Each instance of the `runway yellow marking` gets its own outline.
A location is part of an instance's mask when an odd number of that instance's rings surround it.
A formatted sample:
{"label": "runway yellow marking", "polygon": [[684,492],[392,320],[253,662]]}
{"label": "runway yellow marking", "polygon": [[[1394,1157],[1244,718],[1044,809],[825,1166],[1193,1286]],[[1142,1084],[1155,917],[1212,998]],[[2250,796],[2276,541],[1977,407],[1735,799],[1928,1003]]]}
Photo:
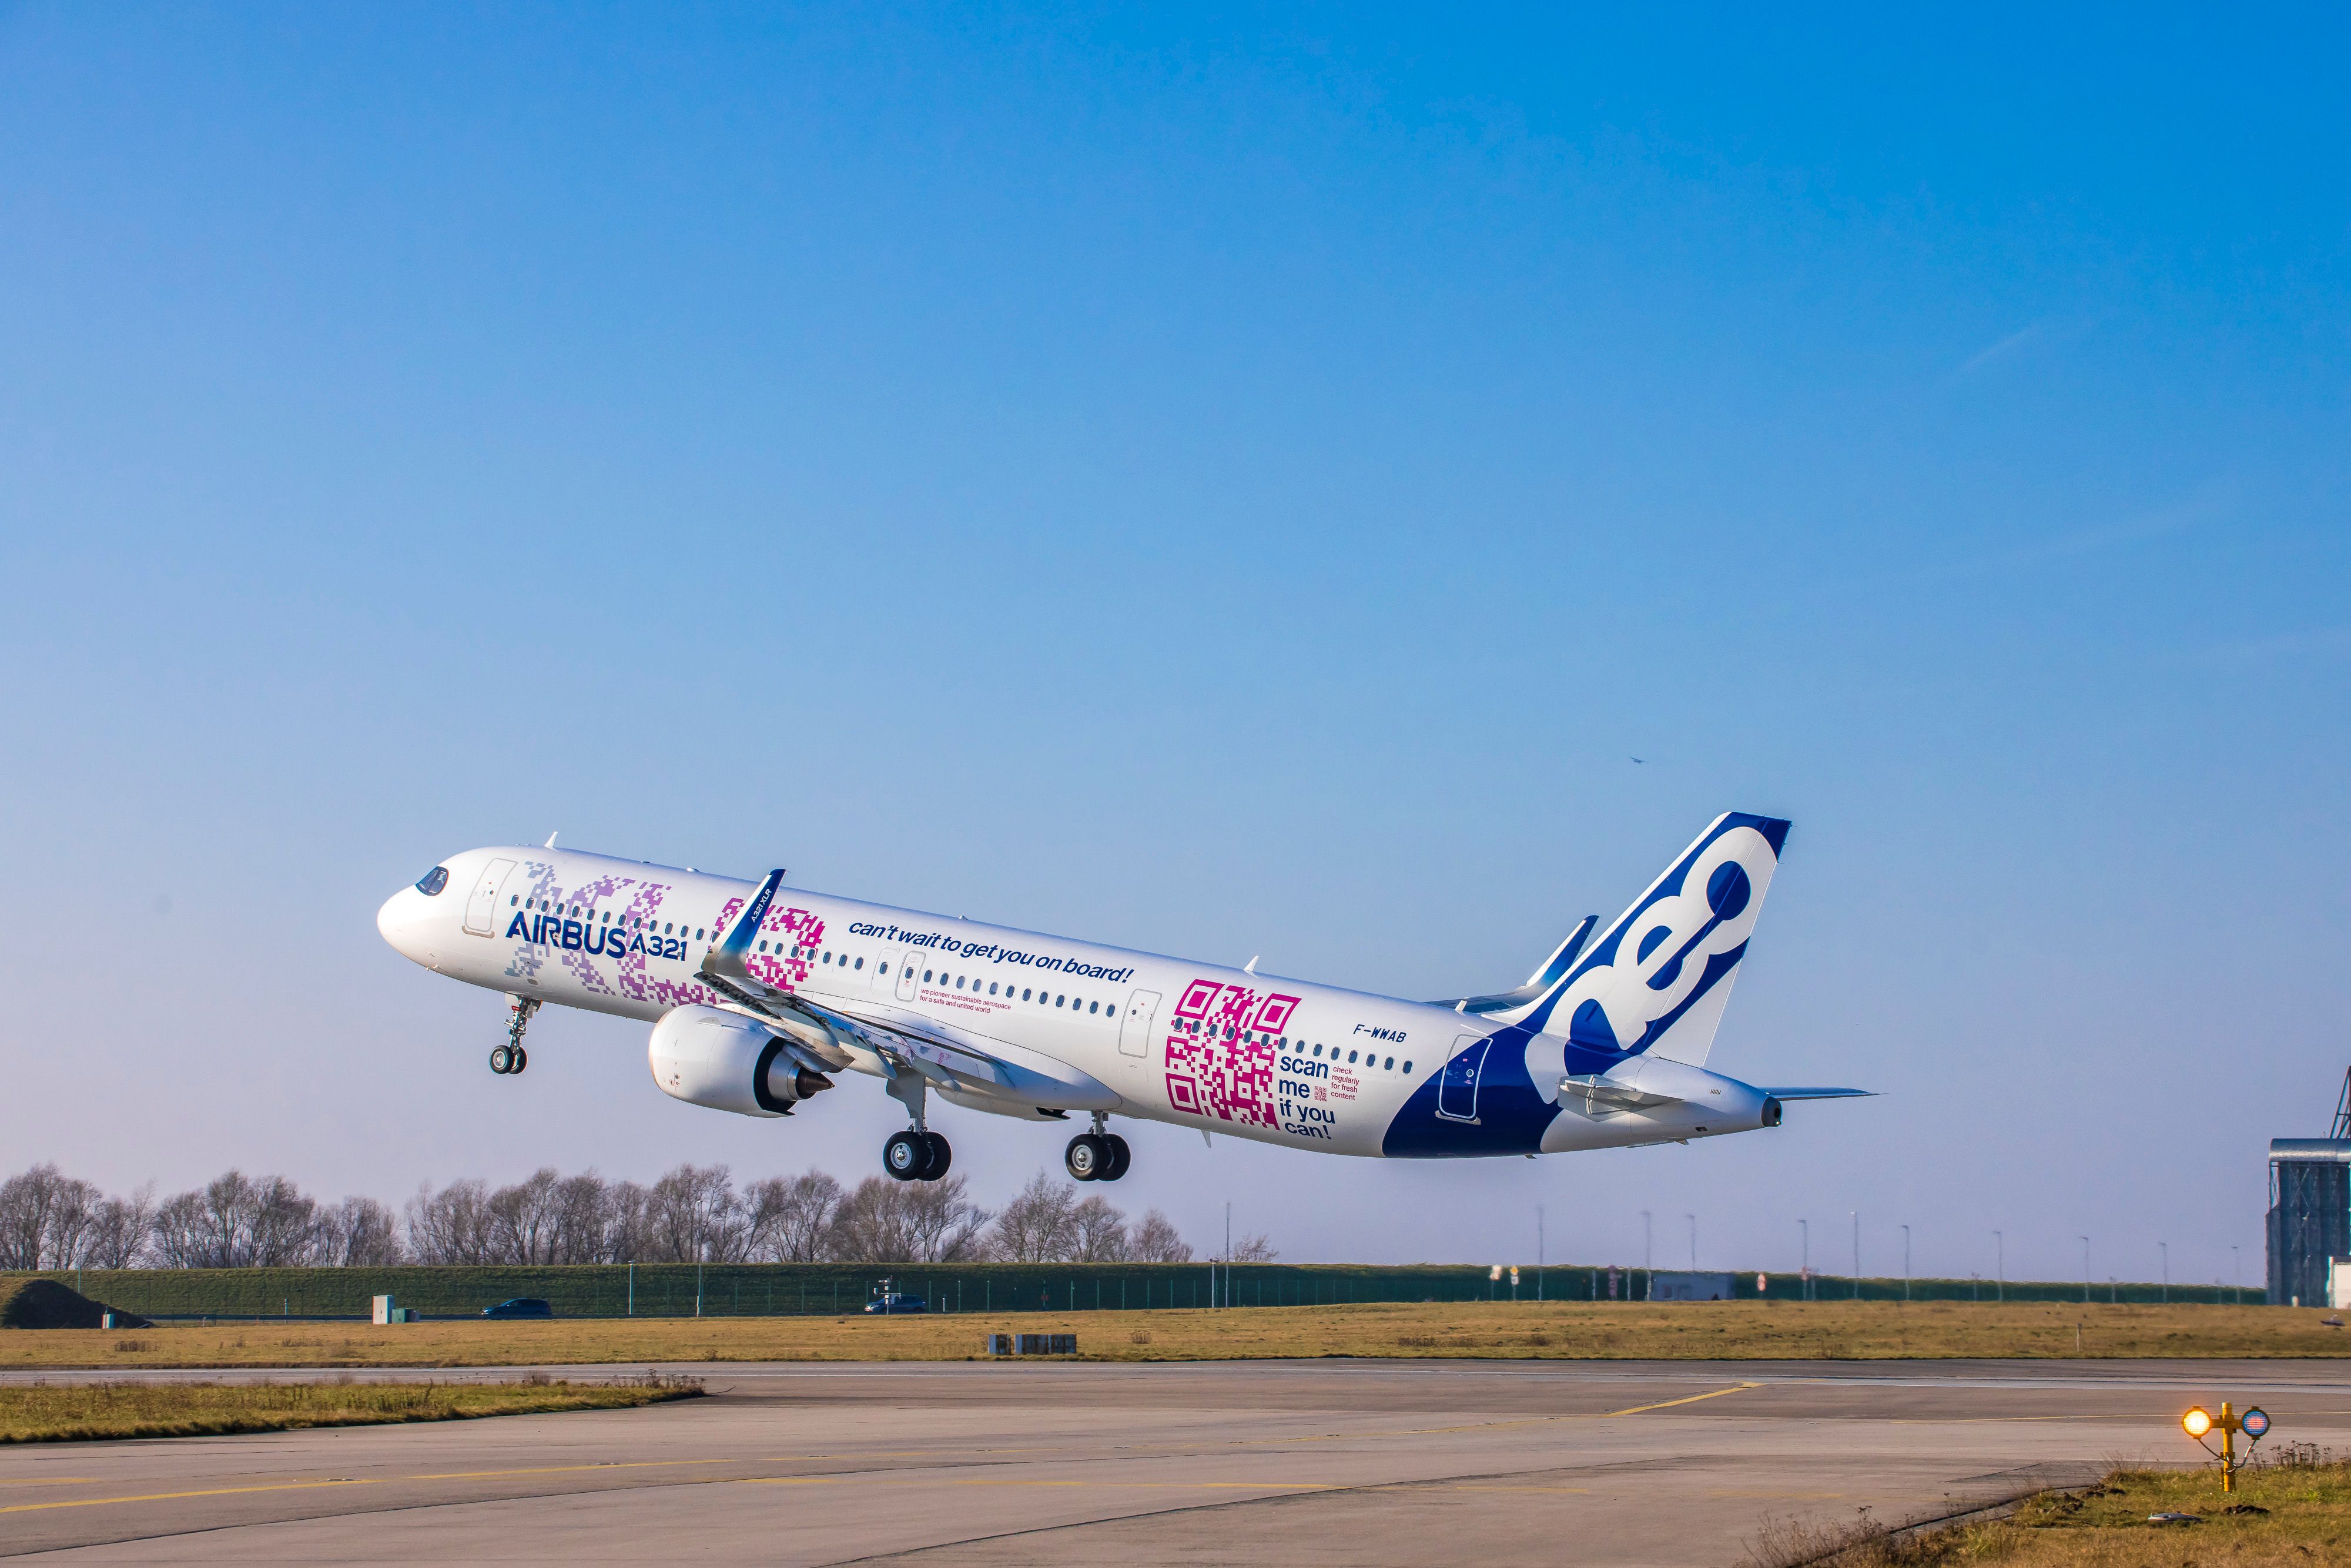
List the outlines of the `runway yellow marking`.
{"label": "runway yellow marking", "polygon": [[466,1479],[491,1479],[517,1476],[694,1466],[753,1462],[737,1458],[726,1458],[670,1461],[610,1462],[557,1467],[545,1467],[417,1474],[395,1479],[413,1480]]}
{"label": "runway yellow marking", "polygon": [[812,1476],[809,1477],[765,1477],[739,1478],[739,1484],[776,1484],[784,1485],[805,1484],[821,1484],[838,1481],[845,1478],[828,1476]]}
{"label": "runway yellow marking", "polygon": [[1165,1482],[1162,1481],[967,1479],[949,1483],[959,1486],[978,1487],[1038,1488],[1113,1490],[1347,1490],[1350,1483],[1317,1483],[1296,1481]]}
{"label": "runway yellow marking", "polygon": [[339,1488],[379,1483],[368,1480],[353,1479],[302,1482],[181,1491],[108,1498],[67,1500],[58,1501],[8,1505],[0,1505],[0,1514],[42,1511],[245,1494]]}
{"label": "runway yellow marking", "polygon": [[1708,1400],[1763,1386],[1761,1383],[1743,1382],[1733,1386],[1680,1398],[1607,1412],[1604,1418],[1612,1418],[1673,1407]]}

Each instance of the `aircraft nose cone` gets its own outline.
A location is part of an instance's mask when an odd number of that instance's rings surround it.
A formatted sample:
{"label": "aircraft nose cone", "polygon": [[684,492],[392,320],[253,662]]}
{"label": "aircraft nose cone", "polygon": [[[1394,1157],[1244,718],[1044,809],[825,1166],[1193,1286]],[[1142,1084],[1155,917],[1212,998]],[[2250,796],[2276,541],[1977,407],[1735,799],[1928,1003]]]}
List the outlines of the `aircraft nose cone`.
{"label": "aircraft nose cone", "polygon": [[428,966],[434,961],[427,940],[426,910],[420,907],[426,900],[413,888],[404,888],[386,900],[379,910],[376,921],[381,936],[396,951],[412,960]]}

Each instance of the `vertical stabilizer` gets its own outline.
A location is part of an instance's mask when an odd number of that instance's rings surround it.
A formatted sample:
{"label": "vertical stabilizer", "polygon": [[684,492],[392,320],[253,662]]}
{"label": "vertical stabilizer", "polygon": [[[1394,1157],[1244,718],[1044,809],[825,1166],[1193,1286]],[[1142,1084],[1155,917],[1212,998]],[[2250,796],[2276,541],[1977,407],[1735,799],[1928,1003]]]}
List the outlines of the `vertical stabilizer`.
{"label": "vertical stabilizer", "polygon": [[1568,1071],[1603,1072],[1629,1056],[1648,1053],[1695,1066],[1704,1063],[1789,829],[1786,820],[1729,812],[1713,822],[1541,998],[1516,1014],[1497,1014],[1497,1020],[1565,1039]]}

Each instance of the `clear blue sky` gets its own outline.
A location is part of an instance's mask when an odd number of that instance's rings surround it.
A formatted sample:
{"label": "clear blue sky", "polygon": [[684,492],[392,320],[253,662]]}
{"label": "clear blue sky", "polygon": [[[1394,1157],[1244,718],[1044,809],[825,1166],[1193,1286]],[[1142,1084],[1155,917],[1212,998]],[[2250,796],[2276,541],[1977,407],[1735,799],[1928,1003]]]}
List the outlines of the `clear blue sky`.
{"label": "clear blue sky", "polygon": [[[1554,1258],[1637,1262],[1645,1207],[1672,1262],[1695,1212],[1702,1262],[1790,1268],[1802,1216],[1839,1269],[1858,1208],[1868,1270],[1894,1270],[1907,1222],[1920,1271],[1989,1270],[1998,1226],[2014,1274],[2125,1276],[2259,1274],[2266,1138],[2323,1133],[2346,1062],[2351,210],[2336,12],[1589,16],[1138,12],[47,6],[0,9],[0,850],[16,934],[0,950],[0,1149],[119,1185],[276,1169],[329,1197],[560,1164],[643,1178],[681,1159],[864,1173],[895,1108],[855,1086],[780,1128],[673,1104],[647,1080],[641,1025],[546,1017],[522,1081],[486,1072],[501,1004],[412,967],[371,927],[381,897],[459,847],[538,839],[752,874],[783,863],[802,885],[1416,996],[1515,982],[1585,912],[1612,915],[1719,810],[1785,813],[1797,822],[1713,1064],[1760,1082],[1862,1082],[1883,1100],[1796,1110],[1783,1130],[1688,1148],[1444,1166],[1321,1160],[1144,1127],[1123,1202],[1162,1205],[1205,1240],[1227,1201],[1291,1258],[1531,1260],[1540,1203]],[[1052,1130],[961,1116],[951,1132],[983,1198],[1059,1159]]]}

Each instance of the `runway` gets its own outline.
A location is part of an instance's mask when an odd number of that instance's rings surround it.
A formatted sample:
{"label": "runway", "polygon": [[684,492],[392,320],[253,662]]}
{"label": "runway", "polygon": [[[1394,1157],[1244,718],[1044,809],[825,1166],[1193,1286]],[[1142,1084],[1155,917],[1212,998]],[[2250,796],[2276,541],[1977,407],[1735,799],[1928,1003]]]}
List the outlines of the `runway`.
{"label": "runway", "polygon": [[[1901,1519],[1946,1512],[2097,1471],[2116,1457],[2196,1459],[2175,1421],[2187,1404],[2258,1401],[2274,1416],[2276,1441],[2351,1442],[2351,1364],[2337,1363],[1778,1363],[1332,1361],[1201,1364],[761,1364],[678,1366],[707,1380],[713,1397],[642,1409],[256,1436],[0,1448],[0,1555],[147,1563],[477,1561],[1050,1563],[1410,1563],[1571,1558],[1662,1564],[1732,1565],[1766,1517],[1802,1514]],[[359,1373],[359,1377],[495,1377],[465,1373]]]}

